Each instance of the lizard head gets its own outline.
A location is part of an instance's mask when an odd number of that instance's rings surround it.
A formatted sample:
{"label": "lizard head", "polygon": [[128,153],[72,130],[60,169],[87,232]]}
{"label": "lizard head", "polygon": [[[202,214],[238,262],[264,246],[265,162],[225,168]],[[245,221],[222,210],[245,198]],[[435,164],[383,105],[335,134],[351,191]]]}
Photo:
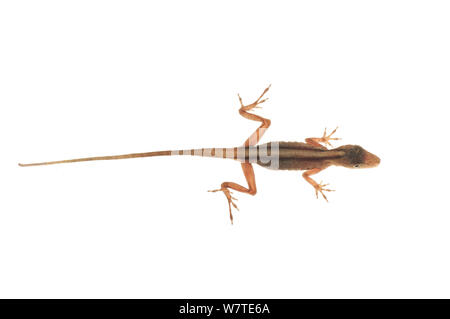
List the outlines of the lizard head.
{"label": "lizard head", "polygon": [[367,151],[360,146],[356,145],[345,145],[334,149],[336,150],[344,152],[344,156],[339,160],[339,165],[349,168],[369,168],[378,166],[380,162],[380,158],[373,154]]}

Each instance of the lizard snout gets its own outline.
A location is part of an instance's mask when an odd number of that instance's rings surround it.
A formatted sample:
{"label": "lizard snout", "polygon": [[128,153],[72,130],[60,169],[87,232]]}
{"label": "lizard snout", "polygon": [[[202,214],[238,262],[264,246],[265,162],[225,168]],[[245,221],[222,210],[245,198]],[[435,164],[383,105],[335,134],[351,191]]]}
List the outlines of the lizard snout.
{"label": "lizard snout", "polygon": [[365,167],[375,167],[379,165],[380,163],[380,158],[377,156],[371,153],[366,151],[366,153],[364,157],[364,161]]}

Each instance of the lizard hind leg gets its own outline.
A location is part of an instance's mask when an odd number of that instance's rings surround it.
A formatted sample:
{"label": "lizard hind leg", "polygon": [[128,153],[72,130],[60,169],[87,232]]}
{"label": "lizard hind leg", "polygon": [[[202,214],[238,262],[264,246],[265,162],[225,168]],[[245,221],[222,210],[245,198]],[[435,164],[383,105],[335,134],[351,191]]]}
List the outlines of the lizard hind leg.
{"label": "lizard hind leg", "polygon": [[257,144],[271,124],[270,120],[257,115],[253,113],[247,112],[257,108],[261,108],[260,104],[264,103],[269,98],[262,99],[265,94],[267,93],[271,86],[270,84],[263,92],[256,101],[248,105],[244,105],[242,99],[238,93],[238,96],[241,106],[239,110],[240,115],[247,119],[255,121],[262,122],[258,129],[254,132],[250,136],[244,143],[244,146],[253,146]]}
{"label": "lizard hind leg", "polygon": [[[226,197],[228,202],[231,223],[233,224],[233,220],[232,207],[239,210],[234,200],[238,200],[233,197],[230,189],[251,195],[255,195],[257,191],[253,167],[251,163],[243,162],[245,163],[241,163],[242,169],[248,185],[248,188],[233,182],[226,182],[222,183],[220,188],[209,192],[215,192],[222,191]],[[250,135],[244,143],[245,147],[256,145],[265,132],[269,127],[271,123],[270,120],[249,112],[247,112],[257,108],[261,108],[259,105],[267,101],[267,98],[263,99],[263,96],[267,93],[270,88],[270,84],[263,92],[256,101],[248,105],[244,105],[242,99],[238,93],[239,101],[241,106],[239,110],[240,115],[247,119],[260,122],[261,124],[257,130]]]}
{"label": "lizard hind leg", "polygon": [[244,193],[251,195],[255,195],[257,191],[256,186],[255,177],[252,165],[249,163],[241,163],[242,169],[248,185],[248,188],[245,187],[233,182],[222,182],[220,189],[211,190],[208,192],[215,192],[222,191],[226,197],[228,202],[229,210],[229,214],[231,223],[233,224],[233,220],[232,207],[239,210],[237,206],[233,200],[238,200],[232,196],[232,192],[229,190],[232,189]]}

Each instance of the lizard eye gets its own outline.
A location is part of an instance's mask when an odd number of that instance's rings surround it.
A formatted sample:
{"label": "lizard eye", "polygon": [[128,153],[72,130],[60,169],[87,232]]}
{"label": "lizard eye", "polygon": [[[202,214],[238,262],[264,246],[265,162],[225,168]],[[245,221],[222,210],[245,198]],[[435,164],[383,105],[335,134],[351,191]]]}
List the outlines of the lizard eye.
{"label": "lizard eye", "polygon": [[361,167],[360,166],[360,164],[356,164],[352,167],[357,168]]}

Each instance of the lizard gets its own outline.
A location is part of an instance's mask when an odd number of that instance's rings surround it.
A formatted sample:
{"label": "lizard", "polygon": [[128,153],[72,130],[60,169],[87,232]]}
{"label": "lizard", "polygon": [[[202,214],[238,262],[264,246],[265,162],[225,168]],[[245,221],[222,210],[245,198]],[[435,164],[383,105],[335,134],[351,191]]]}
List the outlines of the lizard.
{"label": "lizard", "polygon": [[239,161],[247,183],[247,187],[233,182],[223,182],[218,189],[211,190],[208,192],[222,192],[227,200],[230,220],[233,225],[233,218],[232,207],[239,210],[235,202],[236,198],[232,196],[232,190],[254,196],[257,192],[253,164],[257,164],[263,167],[276,170],[293,170],[304,171],[302,177],[314,188],[316,197],[320,193],[327,202],[327,197],[324,192],[335,191],[326,187],[330,184],[317,183],[311,176],[316,174],[331,166],[340,166],[348,168],[364,168],[377,167],[381,159],[358,145],[345,145],[335,148],[327,148],[327,146],[332,147],[330,141],[340,139],[333,136],[337,128],[327,135],[326,127],[322,137],[305,138],[305,142],[270,142],[258,145],[260,140],[271,124],[270,120],[251,112],[262,107],[260,106],[269,99],[264,97],[271,87],[270,84],[253,103],[245,105],[240,95],[238,97],[240,103],[239,114],[247,119],[261,123],[259,127],[247,138],[242,146],[227,148],[209,148],[159,151],[108,156],[89,157],[55,161],[24,164],[18,163],[21,167],[104,160],[111,160],[160,156],[185,155],[231,159]]}

